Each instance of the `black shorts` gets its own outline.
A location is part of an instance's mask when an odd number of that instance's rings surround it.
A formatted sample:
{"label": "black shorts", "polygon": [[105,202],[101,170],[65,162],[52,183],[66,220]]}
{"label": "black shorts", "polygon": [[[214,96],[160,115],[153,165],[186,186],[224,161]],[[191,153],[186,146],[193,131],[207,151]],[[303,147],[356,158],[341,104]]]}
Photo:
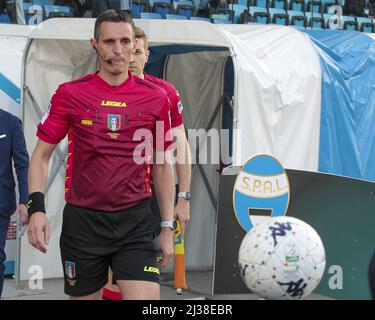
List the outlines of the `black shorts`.
{"label": "black shorts", "polygon": [[62,230],[60,242],[61,255],[64,273],[65,287],[65,294],[73,296],[82,296],[92,294],[104,287],[108,280],[108,267],[110,266],[116,280],[139,280],[159,283],[160,272],[157,262],[157,252],[154,242],[156,228],[159,224],[150,207],[150,201],[139,204],[135,207],[119,212],[100,212],[67,204],[64,209]]}

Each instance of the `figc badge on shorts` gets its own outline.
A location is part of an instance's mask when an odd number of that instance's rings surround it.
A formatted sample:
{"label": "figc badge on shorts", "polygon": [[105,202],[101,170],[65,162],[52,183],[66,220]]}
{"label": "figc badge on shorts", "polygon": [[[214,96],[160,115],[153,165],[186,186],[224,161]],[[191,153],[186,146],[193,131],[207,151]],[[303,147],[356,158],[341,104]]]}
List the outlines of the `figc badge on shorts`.
{"label": "figc badge on shorts", "polygon": [[76,277],[76,273],[75,264],[74,262],[66,261],[65,262],[65,270],[66,276],[70,279],[72,279]]}

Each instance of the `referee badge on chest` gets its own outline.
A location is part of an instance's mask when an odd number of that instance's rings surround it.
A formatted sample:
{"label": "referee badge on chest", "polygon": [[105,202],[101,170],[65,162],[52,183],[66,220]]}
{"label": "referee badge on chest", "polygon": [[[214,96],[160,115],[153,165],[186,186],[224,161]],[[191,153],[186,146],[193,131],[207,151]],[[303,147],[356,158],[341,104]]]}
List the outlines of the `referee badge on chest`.
{"label": "referee badge on chest", "polygon": [[110,130],[114,132],[119,130],[121,126],[121,115],[112,114],[108,114],[108,117],[107,126]]}

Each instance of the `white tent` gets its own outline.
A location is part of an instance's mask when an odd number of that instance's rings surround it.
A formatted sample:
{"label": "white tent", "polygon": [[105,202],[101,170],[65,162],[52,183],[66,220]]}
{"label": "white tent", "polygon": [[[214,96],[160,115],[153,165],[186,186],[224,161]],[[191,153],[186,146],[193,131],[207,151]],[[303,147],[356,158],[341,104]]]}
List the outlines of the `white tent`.
{"label": "white tent", "polygon": [[[268,153],[278,158],[286,168],[317,170],[320,121],[320,101],[321,75],[319,59],[306,35],[292,28],[273,25],[262,26],[250,25],[230,25],[220,26],[200,21],[140,20],[135,23],[144,29],[148,35],[153,49],[162,48],[165,58],[162,68],[164,78],[173,83],[180,92],[185,109],[184,114],[185,126],[190,129],[211,128],[222,129],[224,120],[232,108],[233,112],[229,127],[234,133],[231,141],[222,140],[222,147],[233,150],[232,164],[241,164],[251,155],[258,153]],[[36,127],[41,117],[41,113],[47,109],[51,96],[59,84],[96,69],[96,58],[88,42],[93,33],[94,19],[66,19],[60,18],[47,20],[31,33],[24,59],[23,99],[25,132],[29,153],[33,150],[37,140],[35,136]],[[187,268],[211,268],[213,263],[215,232],[219,164],[194,166],[192,189],[194,197],[191,204],[191,221],[186,237]],[[28,279],[30,266],[39,264],[43,269],[43,278],[57,277],[62,275],[59,252],[59,238],[64,200],[64,171],[62,167],[67,142],[60,145],[50,166],[50,176],[46,198],[52,233],[48,254],[44,255],[31,248],[24,236],[21,245],[21,280]],[[233,71],[228,73],[228,64],[233,65]],[[234,89],[227,92],[228,81]],[[223,112],[223,105],[228,105],[227,112]]]}
{"label": "white tent", "polygon": [[[21,84],[22,63],[22,59],[27,40],[32,30],[26,26],[16,25],[0,24],[0,62],[1,60],[0,69],[0,106],[5,110],[12,113],[21,118],[21,113],[19,91]],[[9,86],[13,87],[9,89]]]}

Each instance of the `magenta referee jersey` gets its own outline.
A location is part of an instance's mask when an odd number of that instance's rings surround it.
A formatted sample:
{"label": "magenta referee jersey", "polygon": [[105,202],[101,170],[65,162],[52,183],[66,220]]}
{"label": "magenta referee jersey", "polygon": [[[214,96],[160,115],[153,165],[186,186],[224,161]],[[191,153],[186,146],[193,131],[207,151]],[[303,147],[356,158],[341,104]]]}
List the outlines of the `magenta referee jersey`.
{"label": "magenta referee jersey", "polygon": [[[172,144],[170,130],[170,104],[166,93],[157,86],[129,74],[129,78],[122,84],[118,86],[112,86],[106,82],[95,73],[87,75],[79,79],[62,84],[53,96],[48,112],[44,116],[38,127],[37,136],[46,143],[57,144],[68,134],[68,147],[65,195],[67,203],[96,210],[112,212],[129,208],[141,201],[151,197],[150,178],[150,165],[146,160],[139,164],[135,163],[133,156],[136,151],[147,160],[144,149],[152,150],[156,148],[160,151],[164,151]],[[164,128],[161,137],[156,141],[156,124],[157,120]],[[134,138],[135,133],[139,136],[138,142]]]}

